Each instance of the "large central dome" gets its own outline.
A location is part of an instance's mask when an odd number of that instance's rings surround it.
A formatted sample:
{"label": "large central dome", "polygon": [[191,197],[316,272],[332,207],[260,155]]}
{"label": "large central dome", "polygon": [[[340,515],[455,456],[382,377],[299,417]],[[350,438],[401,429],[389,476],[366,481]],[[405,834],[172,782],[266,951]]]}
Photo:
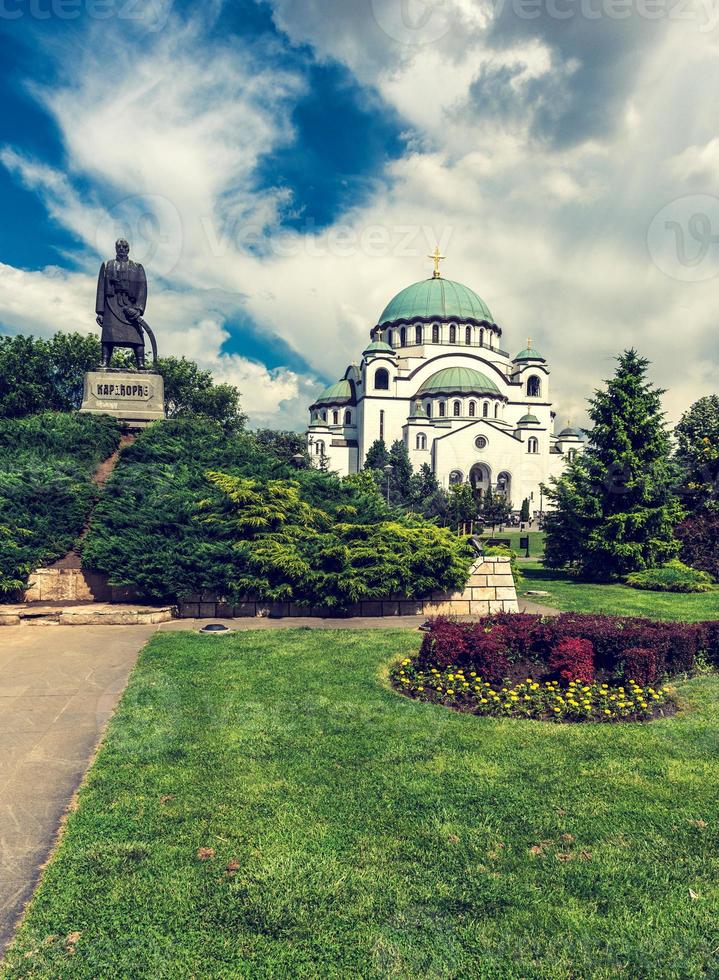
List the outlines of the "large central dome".
{"label": "large central dome", "polygon": [[381,314],[377,324],[382,325],[399,320],[411,320],[419,318],[472,320],[493,323],[492,314],[484,301],[475,292],[464,285],[441,277],[434,277],[413,284],[405,288],[392,299]]}

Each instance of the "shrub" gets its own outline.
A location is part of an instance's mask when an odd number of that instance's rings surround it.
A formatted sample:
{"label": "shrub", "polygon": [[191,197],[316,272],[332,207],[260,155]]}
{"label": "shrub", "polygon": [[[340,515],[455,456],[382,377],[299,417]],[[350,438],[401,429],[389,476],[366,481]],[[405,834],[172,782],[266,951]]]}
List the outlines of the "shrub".
{"label": "shrub", "polygon": [[677,526],[674,533],[681,545],[681,559],[694,568],[707,572],[714,580],[719,580],[719,509],[707,509],[699,512],[688,517]]}
{"label": "shrub", "polygon": [[624,651],[624,673],[627,680],[633,680],[642,685],[654,684],[658,677],[657,663],[658,659],[656,651],[645,647],[631,647]]}
{"label": "shrub", "polygon": [[465,658],[489,683],[500,684],[510,671],[508,636],[503,626],[496,626],[487,632],[482,623],[473,623],[465,627]]}
{"label": "shrub", "polygon": [[589,640],[576,637],[564,637],[553,648],[549,657],[547,666],[554,675],[565,681],[580,681],[585,684],[591,684],[594,680],[594,647]]}
{"label": "shrub", "polygon": [[[486,637],[494,637],[491,648],[506,659],[505,678],[509,676],[515,664],[535,665],[548,676],[567,676],[592,664],[594,672],[600,671],[613,680],[633,677],[626,666],[627,651],[639,648],[653,651],[655,677],[693,671],[700,656],[719,666],[719,621],[694,624],[627,617],[613,617],[590,614],[567,613],[545,619],[539,615],[499,613],[471,623],[454,623],[445,619],[431,621],[430,631],[424,639],[418,664],[424,667],[453,665],[478,669],[478,655],[489,656],[490,646],[479,646]],[[590,662],[587,645],[579,655],[577,644],[586,641],[593,649],[593,656]],[[558,651],[574,657],[565,664],[560,664]]]}
{"label": "shrub", "polygon": [[633,573],[627,576],[625,582],[636,589],[681,593],[698,593],[710,591],[712,583],[712,577],[706,572],[692,568],[677,560],[674,560],[663,566]]}

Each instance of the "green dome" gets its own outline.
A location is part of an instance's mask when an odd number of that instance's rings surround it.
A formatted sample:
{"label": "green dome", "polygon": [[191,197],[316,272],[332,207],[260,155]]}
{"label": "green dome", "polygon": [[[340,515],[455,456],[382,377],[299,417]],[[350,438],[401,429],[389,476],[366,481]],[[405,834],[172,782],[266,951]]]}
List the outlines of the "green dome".
{"label": "green dome", "polygon": [[540,424],[538,419],[533,414],[527,413],[523,417],[519,419],[518,425],[520,426],[525,425]]}
{"label": "green dome", "polygon": [[474,369],[463,367],[444,368],[433,375],[424,382],[417,393],[417,397],[429,394],[433,395],[443,393],[464,393],[500,395],[500,391],[495,382],[482,373]]}
{"label": "green dome", "polygon": [[325,389],[313,404],[342,404],[352,401],[352,390],[349,380],[343,379]]}
{"label": "green dome", "polygon": [[442,319],[455,318],[459,320],[473,319],[479,321],[493,322],[492,314],[486,304],[474,291],[463,285],[448,279],[437,277],[415,283],[405,288],[392,299],[382,313],[378,321],[380,325],[399,320],[412,320],[417,318]]}
{"label": "green dome", "polygon": [[518,353],[514,359],[514,362],[518,362],[534,360],[545,362],[546,359],[535,349],[528,347]]}
{"label": "green dome", "polygon": [[583,441],[584,437],[582,430],[572,427],[567,427],[559,433],[559,438],[567,438],[567,437],[579,439]]}
{"label": "green dome", "polygon": [[387,343],[383,341],[373,341],[367,346],[363,352],[364,355],[379,353],[386,353],[395,354],[394,349]]}

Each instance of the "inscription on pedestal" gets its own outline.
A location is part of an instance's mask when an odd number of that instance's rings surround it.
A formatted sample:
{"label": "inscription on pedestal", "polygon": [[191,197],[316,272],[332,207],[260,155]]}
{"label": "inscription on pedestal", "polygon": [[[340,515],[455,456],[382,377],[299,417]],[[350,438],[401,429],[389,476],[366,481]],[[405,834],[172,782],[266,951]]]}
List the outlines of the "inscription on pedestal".
{"label": "inscription on pedestal", "polygon": [[108,414],[128,423],[140,426],[165,417],[164,406],[164,388],[162,376],[152,373],[134,374],[130,372],[104,371],[86,372],[84,383],[84,395],[81,411],[98,414]]}

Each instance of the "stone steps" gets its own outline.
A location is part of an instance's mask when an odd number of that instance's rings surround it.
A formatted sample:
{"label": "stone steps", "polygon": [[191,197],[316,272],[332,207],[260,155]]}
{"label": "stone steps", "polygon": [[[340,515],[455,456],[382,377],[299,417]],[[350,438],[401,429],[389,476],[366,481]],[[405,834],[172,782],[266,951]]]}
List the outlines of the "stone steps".
{"label": "stone steps", "polygon": [[157,624],[173,620],[177,608],[173,605],[156,606],[102,603],[62,604],[28,603],[30,604],[0,605],[0,626],[29,625],[136,625]]}

